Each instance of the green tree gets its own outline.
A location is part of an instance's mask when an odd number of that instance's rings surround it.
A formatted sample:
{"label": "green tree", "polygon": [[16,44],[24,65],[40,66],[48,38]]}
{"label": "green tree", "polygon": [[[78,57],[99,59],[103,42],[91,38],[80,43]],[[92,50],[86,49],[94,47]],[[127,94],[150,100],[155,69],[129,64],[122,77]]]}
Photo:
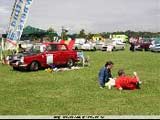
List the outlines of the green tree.
{"label": "green tree", "polygon": [[55,34],[55,32],[53,28],[51,26],[49,29],[48,27],[47,34],[47,35],[49,39],[49,41],[53,42],[54,40],[54,38],[53,38]]}
{"label": "green tree", "polygon": [[67,30],[63,27],[62,26],[61,39],[63,40],[67,40],[68,38],[68,34],[67,36],[68,31],[69,30]]}
{"label": "green tree", "polygon": [[91,39],[93,38],[94,34],[90,33],[89,32],[87,36],[86,34],[86,39],[90,40]]}
{"label": "green tree", "polygon": [[103,32],[99,34],[104,38],[109,38],[109,37],[111,33],[107,32]]}
{"label": "green tree", "polygon": [[80,31],[78,37],[81,38],[86,38],[86,34],[84,29],[83,29],[81,30]]}

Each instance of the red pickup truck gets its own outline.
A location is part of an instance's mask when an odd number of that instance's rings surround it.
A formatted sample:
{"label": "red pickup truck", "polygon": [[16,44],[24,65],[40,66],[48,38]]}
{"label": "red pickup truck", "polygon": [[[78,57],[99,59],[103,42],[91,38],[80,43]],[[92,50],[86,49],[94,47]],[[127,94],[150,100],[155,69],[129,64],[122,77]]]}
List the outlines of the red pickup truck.
{"label": "red pickup truck", "polygon": [[51,65],[57,66],[60,65],[68,65],[66,66],[71,67],[78,61],[77,52],[74,50],[72,50],[68,49],[67,45],[65,44],[49,42],[45,42],[47,43],[42,43],[33,45],[29,50],[26,50],[26,52],[16,54],[16,55],[9,56],[9,62],[13,69],[25,69],[33,71],[36,71],[40,69],[41,68],[45,68],[50,66]]}

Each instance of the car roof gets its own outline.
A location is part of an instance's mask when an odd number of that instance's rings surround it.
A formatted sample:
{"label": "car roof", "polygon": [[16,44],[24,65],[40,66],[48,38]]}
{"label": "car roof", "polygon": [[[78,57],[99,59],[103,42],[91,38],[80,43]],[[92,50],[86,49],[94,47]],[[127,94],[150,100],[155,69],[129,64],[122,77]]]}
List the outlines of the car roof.
{"label": "car roof", "polygon": [[54,42],[44,42],[41,44],[47,45],[51,44],[55,44],[64,45],[64,43]]}

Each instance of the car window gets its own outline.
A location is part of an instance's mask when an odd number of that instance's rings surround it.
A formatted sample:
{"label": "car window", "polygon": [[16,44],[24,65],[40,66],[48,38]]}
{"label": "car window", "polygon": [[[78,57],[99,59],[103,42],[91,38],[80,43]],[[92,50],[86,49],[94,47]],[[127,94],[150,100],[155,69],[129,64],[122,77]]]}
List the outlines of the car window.
{"label": "car window", "polygon": [[62,51],[66,51],[67,49],[65,45],[58,45],[58,49]]}
{"label": "car window", "polygon": [[156,47],[160,47],[160,44],[157,44]]}
{"label": "car window", "polygon": [[41,51],[40,50],[40,46],[33,46],[31,49],[32,52],[35,53],[40,53]]}
{"label": "car window", "polygon": [[55,44],[51,44],[47,46],[47,51],[57,51],[57,45]]}
{"label": "car window", "polygon": [[155,44],[160,44],[160,41],[155,41]]}

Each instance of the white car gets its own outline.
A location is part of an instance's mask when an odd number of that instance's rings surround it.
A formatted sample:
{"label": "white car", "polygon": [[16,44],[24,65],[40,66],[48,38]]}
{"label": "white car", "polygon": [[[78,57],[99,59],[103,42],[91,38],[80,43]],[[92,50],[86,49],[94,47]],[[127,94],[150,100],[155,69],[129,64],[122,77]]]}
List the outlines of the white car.
{"label": "white car", "polygon": [[75,43],[73,47],[73,49],[78,50],[94,50],[95,52],[96,49],[95,44],[90,41],[86,42],[86,40],[84,39],[77,39],[75,42]]}
{"label": "white car", "polygon": [[109,51],[122,50],[126,49],[125,48],[125,43],[122,42],[118,40],[109,40],[108,42],[107,40],[105,46],[103,46],[102,50]]}
{"label": "white car", "polygon": [[98,50],[102,50],[102,49],[105,45],[105,43],[103,42],[98,42],[94,44],[97,51]]}
{"label": "white car", "polygon": [[95,44],[91,42],[86,42],[88,43],[84,43],[82,46],[82,50],[91,50],[95,51],[96,49]]}

